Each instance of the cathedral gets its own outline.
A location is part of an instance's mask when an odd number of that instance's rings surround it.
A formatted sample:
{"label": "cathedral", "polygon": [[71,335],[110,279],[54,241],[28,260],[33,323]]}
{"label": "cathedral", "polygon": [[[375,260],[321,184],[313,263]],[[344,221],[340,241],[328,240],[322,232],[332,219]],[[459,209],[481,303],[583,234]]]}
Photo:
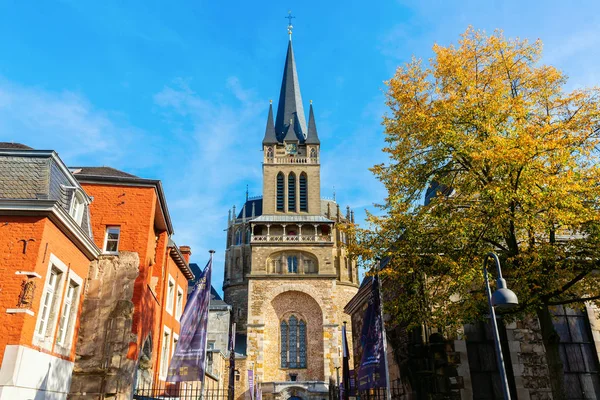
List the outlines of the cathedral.
{"label": "cathedral", "polygon": [[[252,384],[260,385],[265,399],[322,399],[327,397],[330,382],[334,382],[341,363],[341,326],[351,318],[344,312],[344,307],[357,292],[359,283],[356,262],[348,257],[344,245],[346,237],[338,228],[339,224],[354,218],[348,208],[344,214],[334,199],[322,199],[320,188],[320,144],[312,103],[306,121],[292,44],[291,25],[279,99],[275,116],[270,104],[263,143],[263,196],[247,198],[238,213],[234,208],[228,219],[225,270],[223,289],[225,302],[231,305],[236,326],[236,399],[249,398],[248,390]],[[353,337],[348,329],[348,341]]]}

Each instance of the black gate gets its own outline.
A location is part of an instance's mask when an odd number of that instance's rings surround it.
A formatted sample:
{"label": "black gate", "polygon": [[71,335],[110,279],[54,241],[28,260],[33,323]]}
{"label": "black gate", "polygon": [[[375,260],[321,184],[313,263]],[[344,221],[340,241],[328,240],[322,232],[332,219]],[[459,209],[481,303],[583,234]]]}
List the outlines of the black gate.
{"label": "black gate", "polygon": [[133,398],[137,400],[229,400],[229,391],[226,389],[219,389],[205,388],[202,390],[200,382],[192,382],[170,383],[159,382],[152,385],[138,387],[134,392]]}

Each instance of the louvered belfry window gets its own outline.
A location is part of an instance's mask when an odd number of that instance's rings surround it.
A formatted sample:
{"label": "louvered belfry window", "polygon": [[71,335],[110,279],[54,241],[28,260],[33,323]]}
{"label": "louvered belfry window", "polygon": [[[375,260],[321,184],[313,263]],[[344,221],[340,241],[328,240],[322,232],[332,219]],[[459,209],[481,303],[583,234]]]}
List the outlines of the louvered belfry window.
{"label": "louvered belfry window", "polygon": [[289,174],[288,179],[288,211],[295,212],[296,210],[296,176],[293,172]]}
{"label": "louvered belfry window", "polygon": [[277,211],[283,212],[284,210],[284,176],[282,172],[279,172],[277,176],[277,191],[276,193],[277,197],[276,201]]}
{"label": "louvered belfry window", "polygon": [[306,212],[307,210],[307,177],[306,173],[301,173],[299,181],[300,197],[300,211],[302,212]]}
{"label": "louvered belfry window", "polygon": [[307,352],[306,345],[307,341],[306,336],[306,323],[300,319],[293,315],[286,321],[282,321],[280,325],[281,333],[281,368],[306,368],[307,362]]}

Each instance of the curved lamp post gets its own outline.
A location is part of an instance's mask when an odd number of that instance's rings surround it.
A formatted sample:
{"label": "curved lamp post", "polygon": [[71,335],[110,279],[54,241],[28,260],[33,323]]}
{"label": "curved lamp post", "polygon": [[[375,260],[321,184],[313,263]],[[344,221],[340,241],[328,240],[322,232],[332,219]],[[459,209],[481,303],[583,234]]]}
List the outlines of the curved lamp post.
{"label": "curved lamp post", "polygon": [[[505,368],[496,317],[494,307],[506,310],[514,307],[518,305],[518,298],[514,292],[507,288],[505,279],[502,278],[501,265],[498,257],[494,252],[490,252],[485,255],[483,262],[483,271],[493,329],[496,352],[496,358],[500,375],[504,399],[509,400],[511,399]],[[493,258],[495,263],[498,274],[496,290],[492,295],[488,278],[487,264],[488,258]]]}

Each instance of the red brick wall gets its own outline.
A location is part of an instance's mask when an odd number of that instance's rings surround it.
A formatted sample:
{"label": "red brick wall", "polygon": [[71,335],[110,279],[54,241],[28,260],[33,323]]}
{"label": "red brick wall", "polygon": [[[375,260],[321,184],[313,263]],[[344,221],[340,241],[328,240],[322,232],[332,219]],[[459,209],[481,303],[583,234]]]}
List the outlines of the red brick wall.
{"label": "red brick wall", "polygon": [[[6,345],[17,344],[35,348],[32,343],[39,308],[49,265],[49,260],[51,253],[74,271],[84,282],[88,272],[90,260],[46,217],[34,217],[0,216],[0,275],[2,279],[0,283],[0,363],[3,356]],[[21,292],[21,284],[26,278],[22,275],[16,275],[15,271],[31,271],[39,274],[42,278],[35,278],[36,287],[32,306],[33,316],[24,313],[14,314],[7,314],[5,309],[16,308]],[[22,239],[35,239],[28,242],[26,254],[23,253],[23,244]],[[72,343],[76,343],[78,326],[76,325],[74,331]],[[65,358],[74,359],[74,346],[72,344],[70,356]],[[63,285],[60,304],[59,313],[62,308]],[[79,308],[76,319],[78,323],[80,312]],[[79,303],[80,308],[83,301],[81,296]],[[80,293],[82,297],[84,291],[82,286]]]}

